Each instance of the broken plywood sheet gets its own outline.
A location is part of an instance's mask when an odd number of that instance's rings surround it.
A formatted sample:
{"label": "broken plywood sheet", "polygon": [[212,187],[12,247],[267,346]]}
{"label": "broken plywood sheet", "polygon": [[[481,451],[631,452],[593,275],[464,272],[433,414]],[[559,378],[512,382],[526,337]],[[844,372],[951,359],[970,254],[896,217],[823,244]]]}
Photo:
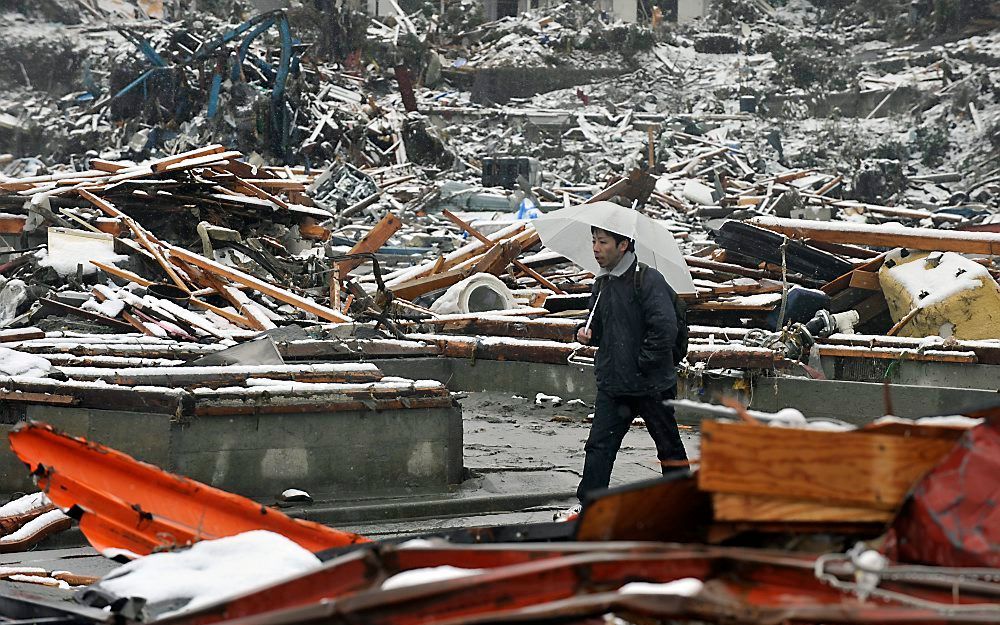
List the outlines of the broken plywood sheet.
{"label": "broken plywood sheet", "polygon": [[898,506],[915,482],[954,446],[954,440],[929,439],[866,433],[862,431],[832,432],[707,421],[703,423],[699,485],[701,489],[721,493],[772,496],[779,492],[781,496],[826,504],[843,504],[889,510]]}

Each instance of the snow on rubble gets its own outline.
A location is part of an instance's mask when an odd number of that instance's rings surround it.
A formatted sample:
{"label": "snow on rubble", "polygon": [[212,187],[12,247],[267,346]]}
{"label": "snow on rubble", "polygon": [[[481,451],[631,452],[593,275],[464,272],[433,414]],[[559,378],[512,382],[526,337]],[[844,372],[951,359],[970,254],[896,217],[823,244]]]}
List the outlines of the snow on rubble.
{"label": "snow on rubble", "polygon": [[179,551],[157,553],[136,559],[105,576],[95,587],[118,597],[143,597],[146,601],[148,610],[159,618],[193,610],[232,596],[316,569],[321,565],[316,556],[285,537],[269,531],[255,530],[228,537],[198,542],[189,548]]}
{"label": "snow on rubble", "polygon": [[48,360],[42,357],[7,348],[0,347],[0,375],[6,376],[45,377],[52,371],[52,365]]}

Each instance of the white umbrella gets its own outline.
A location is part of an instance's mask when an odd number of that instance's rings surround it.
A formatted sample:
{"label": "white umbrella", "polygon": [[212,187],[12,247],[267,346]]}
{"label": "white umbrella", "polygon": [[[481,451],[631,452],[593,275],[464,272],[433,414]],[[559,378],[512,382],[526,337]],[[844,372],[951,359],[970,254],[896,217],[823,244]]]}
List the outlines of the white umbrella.
{"label": "white umbrella", "polygon": [[601,269],[593,255],[591,227],[595,226],[604,230],[621,234],[634,240],[636,254],[639,260],[658,270],[677,293],[684,294],[695,293],[695,288],[687,265],[673,235],[662,222],[650,218],[636,210],[605,201],[562,208],[532,221],[544,245],[553,251],[561,254],[582,268],[595,274]]}

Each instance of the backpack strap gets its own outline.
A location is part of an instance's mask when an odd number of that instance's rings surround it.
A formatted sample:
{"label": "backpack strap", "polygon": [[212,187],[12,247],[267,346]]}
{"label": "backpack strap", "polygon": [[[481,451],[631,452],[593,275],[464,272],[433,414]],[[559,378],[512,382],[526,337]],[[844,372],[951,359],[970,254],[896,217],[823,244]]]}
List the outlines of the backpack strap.
{"label": "backpack strap", "polygon": [[634,273],[634,289],[637,295],[641,293],[642,280],[646,271],[649,267],[648,265],[642,262],[638,262],[636,269]]}

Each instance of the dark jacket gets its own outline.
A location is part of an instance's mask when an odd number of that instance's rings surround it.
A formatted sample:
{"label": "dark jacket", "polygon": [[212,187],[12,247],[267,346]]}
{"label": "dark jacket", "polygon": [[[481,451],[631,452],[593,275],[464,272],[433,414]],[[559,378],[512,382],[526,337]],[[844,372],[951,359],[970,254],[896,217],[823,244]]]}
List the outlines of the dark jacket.
{"label": "dark jacket", "polygon": [[[661,273],[648,267],[641,276],[640,289],[636,291],[635,274],[638,262],[633,262],[632,266],[619,277],[610,275],[596,279],[590,299],[590,308],[597,306],[591,324],[592,337],[589,343],[598,347],[595,363],[595,371],[598,388],[612,395],[646,395],[666,390],[676,385],[677,380],[673,352],[677,331],[677,320],[670,288]],[[601,294],[598,302],[598,290]]]}

